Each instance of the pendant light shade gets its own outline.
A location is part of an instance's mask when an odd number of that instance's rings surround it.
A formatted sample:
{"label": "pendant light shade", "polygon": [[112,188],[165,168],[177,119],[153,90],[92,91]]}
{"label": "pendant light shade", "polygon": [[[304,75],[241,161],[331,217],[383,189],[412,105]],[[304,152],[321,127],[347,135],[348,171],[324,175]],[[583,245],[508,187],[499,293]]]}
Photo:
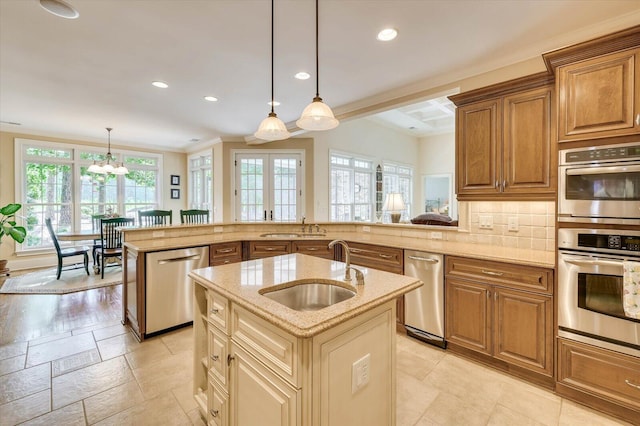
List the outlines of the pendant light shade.
{"label": "pendant light shade", "polygon": [[123,175],[129,173],[128,169],[124,165],[123,163],[116,163],[115,159],[110,151],[110,133],[113,128],[105,128],[108,132],[108,150],[104,161],[98,162],[94,161],[92,165],[90,165],[87,171],[92,173],[101,174],[108,174]]}
{"label": "pendant light shade", "polygon": [[323,103],[322,99],[319,95],[319,64],[318,41],[319,37],[318,24],[318,0],[316,0],[316,95],[308,106],[304,109],[300,118],[296,121],[296,125],[302,129],[314,131],[329,130],[338,126],[339,122],[335,117],[331,109],[327,104]]}
{"label": "pendant light shade", "polygon": [[287,129],[285,124],[279,119],[274,111],[274,28],[274,0],[272,0],[271,3],[271,111],[268,116],[260,124],[258,129],[254,134],[255,138],[267,141],[271,141],[287,139],[291,136]]}

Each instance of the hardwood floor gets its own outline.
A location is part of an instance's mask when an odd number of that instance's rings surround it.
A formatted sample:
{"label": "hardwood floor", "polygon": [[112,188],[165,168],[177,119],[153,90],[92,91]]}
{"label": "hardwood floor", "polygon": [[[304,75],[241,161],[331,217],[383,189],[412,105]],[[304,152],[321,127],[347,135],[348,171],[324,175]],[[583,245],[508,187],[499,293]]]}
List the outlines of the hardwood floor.
{"label": "hardwood floor", "polygon": [[[118,285],[62,295],[48,295],[34,294],[26,295],[0,294],[0,345],[23,341],[31,340],[48,335],[57,334],[84,327],[97,324],[112,323],[122,318],[122,286]],[[20,275],[20,272],[12,273],[12,276]],[[0,286],[6,278],[2,277],[0,281]]]}

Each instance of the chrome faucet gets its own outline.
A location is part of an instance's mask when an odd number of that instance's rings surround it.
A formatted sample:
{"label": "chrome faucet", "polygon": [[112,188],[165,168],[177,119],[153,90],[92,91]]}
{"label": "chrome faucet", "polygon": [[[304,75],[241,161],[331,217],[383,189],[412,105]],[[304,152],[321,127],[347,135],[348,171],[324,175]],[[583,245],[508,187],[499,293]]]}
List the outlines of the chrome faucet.
{"label": "chrome faucet", "polygon": [[356,279],[357,285],[364,285],[364,276],[363,272],[351,266],[350,255],[350,250],[348,244],[343,240],[332,240],[328,245],[329,248],[333,248],[335,244],[339,244],[344,248],[345,254],[345,261],[346,265],[345,272],[344,281],[351,281],[350,271],[354,270],[356,274]]}
{"label": "chrome faucet", "polygon": [[305,231],[305,219],[306,219],[304,215],[302,218],[301,225],[303,226],[301,227],[303,234]]}

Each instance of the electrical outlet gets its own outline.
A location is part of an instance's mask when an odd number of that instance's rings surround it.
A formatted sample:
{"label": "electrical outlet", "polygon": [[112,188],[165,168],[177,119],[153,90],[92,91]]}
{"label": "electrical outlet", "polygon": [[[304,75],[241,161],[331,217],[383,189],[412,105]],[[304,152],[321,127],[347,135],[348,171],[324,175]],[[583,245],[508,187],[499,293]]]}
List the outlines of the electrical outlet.
{"label": "electrical outlet", "polygon": [[493,229],[493,217],[490,215],[482,215],[480,216],[479,217],[479,227],[483,229]]}
{"label": "electrical outlet", "polygon": [[153,231],[152,233],[152,237],[155,238],[159,238],[164,237],[165,233],[164,231]]}
{"label": "electrical outlet", "polygon": [[362,229],[363,232],[370,232],[371,228],[370,230],[370,226],[363,226]]}
{"label": "electrical outlet", "polygon": [[214,226],[214,233],[222,233],[224,229],[222,226]]}
{"label": "electrical outlet", "polygon": [[431,239],[438,240],[442,240],[443,236],[442,232],[431,232]]}
{"label": "electrical outlet", "polygon": [[518,220],[517,216],[513,216],[508,218],[508,231],[512,231],[517,232],[519,229],[518,224]]}
{"label": "electrical outlet", "polygon": [[368,354],[356,361],[352,365],[352,394],[354,394],[360,389],[368,384],[370,379],[370,354]]}

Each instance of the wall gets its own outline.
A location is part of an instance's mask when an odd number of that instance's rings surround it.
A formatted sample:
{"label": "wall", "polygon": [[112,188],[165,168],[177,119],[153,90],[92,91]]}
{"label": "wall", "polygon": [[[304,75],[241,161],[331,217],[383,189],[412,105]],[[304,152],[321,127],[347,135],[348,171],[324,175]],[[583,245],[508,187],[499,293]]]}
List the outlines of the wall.
{"label": "wall", "polygon": [[[424,179],[425,175],[446,174],[451,176],[451,182],[453,199],[455,200],[455,133],[447,133],[443,134],[424,137],[418,139],[418,163],[419,167],[415,183],[419,189],[418,200],[424,200]],[[452,217],[457,218],[457,202],[452,203]],[[423,203],[419,206],[424,208]]]}
{"label": "wall", "polygon": [[[161,207],[164,209],[173,210],[173,223],[180,223],[179,210],[187,207],[187,167],[186,154],[174,152],[163,152],[151,149],[144,149],[132,146],[111,144],[115,150],[120,149],[130,151],[149,152],[163,154],[163,167],[162,190],[163,202]],[[18,138],[52,142],[72,144],[82,146],[97,146],[106,151],[105,143],[100,143],[31,135],[19,133],[0,132],[0,207],[16,201],[15,187],[14,152],[14,139]],[[20,261],[15,254],[15,242],[9,238],[4,238],[0,248],[0,258],[9,260],[9,267],[18,270],[23,262],[31,267],[43,265],[52,265],[56,262],[54,254],[35,256],[36,255],[21,256]],[[170,195],[170,188],[177,188],[181,190],[179,200],[171,200]],[[181,176],[180,186],[170,186],[170,178],[172,174]]]}

